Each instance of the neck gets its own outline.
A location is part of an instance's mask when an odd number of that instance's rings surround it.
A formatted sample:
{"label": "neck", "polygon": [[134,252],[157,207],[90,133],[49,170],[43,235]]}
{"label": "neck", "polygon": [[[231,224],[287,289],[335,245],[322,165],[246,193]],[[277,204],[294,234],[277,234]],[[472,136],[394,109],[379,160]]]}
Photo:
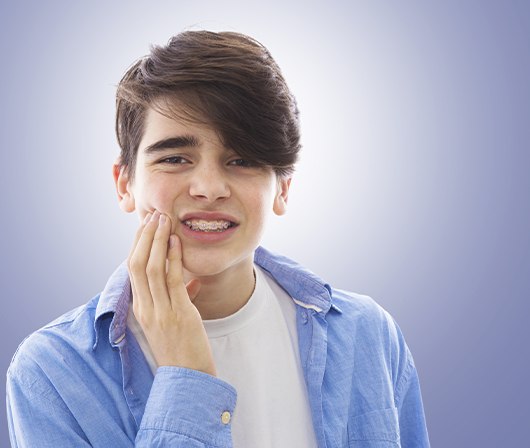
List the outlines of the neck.
{"label": "neck", "polygon": [[207,276],[194,277],[189,273],[185,273],[186,282],[194,278],[198,278],[201,284],[201,287],[198,295],[193,302],[200,314],[203,320],[220,319],[235,313],[245,305],[254,291],[255,283],[253,260],[249,262],[229,268],[221,273]]}

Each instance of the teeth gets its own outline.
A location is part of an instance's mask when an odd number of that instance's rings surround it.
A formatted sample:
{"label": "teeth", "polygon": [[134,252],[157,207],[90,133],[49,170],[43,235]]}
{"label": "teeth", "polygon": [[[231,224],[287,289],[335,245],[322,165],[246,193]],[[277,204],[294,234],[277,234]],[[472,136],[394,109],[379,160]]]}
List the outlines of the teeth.
{"label": "teeth", "polygon": [[197,231],[212,232],[218,231],[223,231],[227,229],[233,225],[230,221],[220,220],[209,221],[201,219],[192,219],[190,220],[186,220],[184,223],[193,230]]}

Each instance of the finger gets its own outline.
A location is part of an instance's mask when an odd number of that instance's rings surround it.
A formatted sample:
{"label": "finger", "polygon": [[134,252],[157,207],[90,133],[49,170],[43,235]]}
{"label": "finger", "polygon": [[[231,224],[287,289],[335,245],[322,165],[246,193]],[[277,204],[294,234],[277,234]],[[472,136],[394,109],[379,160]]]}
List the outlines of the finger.
{"label": "finger", "polygon": [[[130,263],[144,229],[145,225],[148,223],[152,216],[152,212],[148,212],[136,232],[132,246],[127,259],[127,267],[129,271],[129,278],[131,283],[132,303],[134,316],[138,322],[142,322],[149,317],[150,312],[149,311],[150,307],[142,306],[140,305],[145,304],[146,300],[142,301],[135,284],[135,276],[132,271]],[[147,301],[148,305],[149,301]]]}
{"label": "finger", "polygon": [[177,235],[173,234],[170,237],[170,242],[167,256],[168,264],[167,285],[173,309],[176,310],[181,307],[186,305],[186,302],[189,302],[189,296],[184,284],[182,268],[182,248],[180,240]]}
{"label": "finger", "polygon": [[144,219],[144,220],[138,228],[136,232],[134,240],[130,250],[128,259],[129,261],[131,257],[135,250],[139,240],[141,236],[146,223],[148,223],[152,216],[152,212],[148,212]]}
{"label": "finger", "polygon": [[141,230],[139,238],[136,245],[133,249],[129,261],[129,269],[136,292],[136,297],[138,301],[138,306],[146,306],[152,308],[153,304],[146,271],[147,265],[151,250],[154,235],[156,231],[158,223],[159,212],[155,211],[150,220],[144,224]]}
{"label": "finger", "polygon": [[186,284],[186,289],[189,297],[192,303],[195,301],[201,288],[201,284],[199,280],[200,279],[192,279],[191,281]]}
{"label": "finger", "polygon": [[151,219],[152,213],[148,212],[145,217],[144,220],[138,228],[136,232],[132,246],[127,259],[127,264],[131,286],[132,295],[133,299],[133,311],[137,320],[139,316],[138,304],[138,300],[134,300],[135,297],[138,297],[138,294],[136,290],[135,283],[134,275],[132,273],[130,262],[133,254],[134,254],[136,247],[141,236],[146,223]]}
{"label": "finger", "polygon": [[155,308],[159,308],[163,313],[171,306],[170,299],[166,282],[166,262],[168,247],[168,241],[171,229],[171,219],[166,215],[162,214],[158,222],[158,226],[155,232],[153,240],[150,254],[146,269],[149,286]]}
{"label": "finger", "polygon": [[155,210],[150,219],[139,228],[137,232],[137,239],[135,247],[131,251],[131,258],[130,263],[135,262],[144,269],[147,265],[149,258],[154,236],[158,226],[158,220],[160,213]]}

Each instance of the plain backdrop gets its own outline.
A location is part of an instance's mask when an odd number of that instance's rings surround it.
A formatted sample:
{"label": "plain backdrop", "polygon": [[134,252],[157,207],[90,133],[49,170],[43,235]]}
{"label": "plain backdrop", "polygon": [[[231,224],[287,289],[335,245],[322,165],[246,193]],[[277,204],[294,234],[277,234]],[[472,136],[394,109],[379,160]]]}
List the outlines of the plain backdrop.
{"label": "plain backdrop", "polygon": [[[432,446],[439,447],[521,447],[527,443],[530,408],[528,329],[530,285],[530,5],[524,1],[292,1],[83,1],[2,1],[0,8],[0,143],[1,257],[0,370],[5,374],[14,351],[25,336],[66,311],[84,303],[102,290],[109,276],[128,253],[139,220],[119,210],[110,168],[119,151],[114,134],[114,88],[129,64],[149,51],[149,44],[164,44],[172,34],[188,29],[231,30],[250,34],[269,48],[282,70],[300,106],[304,153],[292,184],[288,215],[271,220],[263,245],[297,260],[335,286],[372,296],[395,317],[404,333],[418,366]],[[9,446],[4,408],[0,413],[0,446]]]}

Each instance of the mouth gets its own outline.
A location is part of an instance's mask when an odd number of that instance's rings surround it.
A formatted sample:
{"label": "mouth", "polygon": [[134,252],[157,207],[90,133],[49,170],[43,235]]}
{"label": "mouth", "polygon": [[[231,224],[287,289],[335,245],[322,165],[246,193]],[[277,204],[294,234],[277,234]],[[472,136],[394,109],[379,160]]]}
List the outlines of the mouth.
{"label": "mouth", "polygon": [[237,226],[238,224],[232,221],[227,220],[223,219],[218,219],[212,220],[192,218],[193,219],[187,219],[181,222],[192,231],[196,232],[207,233],[220,233]]}

